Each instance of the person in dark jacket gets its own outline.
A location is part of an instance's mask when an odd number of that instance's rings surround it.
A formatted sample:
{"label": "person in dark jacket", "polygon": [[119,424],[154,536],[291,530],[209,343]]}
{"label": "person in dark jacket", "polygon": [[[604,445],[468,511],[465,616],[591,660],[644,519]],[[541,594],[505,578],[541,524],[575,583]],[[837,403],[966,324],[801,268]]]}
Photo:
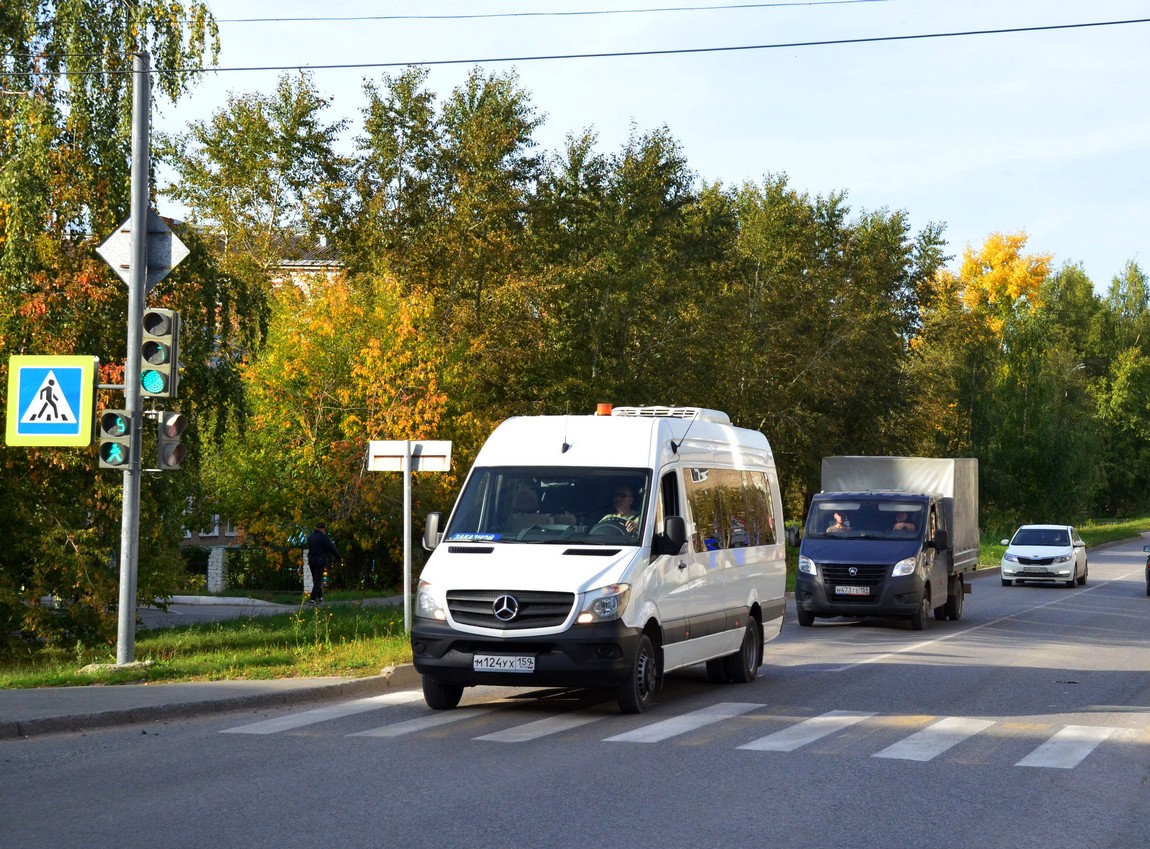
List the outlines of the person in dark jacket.
{"label": "person in dark jacket", "polygon": [[315,528],[308,537],[306,542],[308,553],[308,563],[312,578],[312,587],[309,599],[310,603],[315,604],[322,602],[324,570],[335,561],[340,560],[341,556],[336,547],[326,532],[326,524],[321,522]]}

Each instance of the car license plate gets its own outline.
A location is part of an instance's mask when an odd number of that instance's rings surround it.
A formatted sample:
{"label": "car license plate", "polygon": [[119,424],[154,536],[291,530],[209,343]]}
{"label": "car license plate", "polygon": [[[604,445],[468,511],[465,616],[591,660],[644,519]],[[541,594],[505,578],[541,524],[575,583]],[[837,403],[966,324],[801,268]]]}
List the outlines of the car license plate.
{"label": "car license plate", "polygon": [[1048,571],[1047,567],[1041,566],[1026,566],[1022,568],[1024,572],[1034,573],[1035,572],[1046,572]]}
{"label": "car license plate", "polygon": [[864,586],[844,586],[840,585],[835,587],[835,593],[838,595],[845,595],[862,596],[870,594],[870,587]]}
{"label": "car license plate", "polygon": [[473,670],[477,672],[496,672],[531,673],[535,671],[535,656],[515,656],[474,654],[473,659]]}

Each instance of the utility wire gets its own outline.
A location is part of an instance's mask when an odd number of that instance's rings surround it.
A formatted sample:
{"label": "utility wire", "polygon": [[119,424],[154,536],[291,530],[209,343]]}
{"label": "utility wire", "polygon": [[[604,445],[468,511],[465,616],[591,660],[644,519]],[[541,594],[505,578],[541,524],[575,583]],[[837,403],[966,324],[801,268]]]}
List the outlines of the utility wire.
{"label": "utility wire", "polygon": [[[596,59],[693,54],[851,45],[1054,31],[1119,26],[1150,23],[1150,18],[963,31],[840,39],[701,48],[683,48],[592,53],[550,54],[438,60],[412,60],[388,62],[276,65],[219,67],[153,68],[157,72],[189,73],[361,69],[469,64],[488,64],[583,59]],[[132,70],[118,71],[98,71],[64,71],[70,75],[131,74]],[[0,71],[0,76],[24,76],[26,72]]]}
{"label": "utility wire", "polygon": [[249,23],[326,22],[350,22],[416,20],[463,20],[529,17],[562,17],[679,12],[718,11],[768,8],[843,5],[863,3],[886,2],[891,0],[808,0],[801,2],[750,3],[709,6],[688,6],[599,10],[506,12],[502,13],[441,14],[421,15],[327,16],[301,17],[264,17],[216,19],[216,24]]}
{"label": "utility wire", "polygon": [[391,62],[269,66],[247,66],[180,69],[187,73],[210,72],[360,69],[467,64],[493,64],[497,63],[676,55],[848,45],[1037,32],[1130,25],[1150,23],[1150,18],[1125,20],[949,32],[779,43],[720,47],[562,54]]}

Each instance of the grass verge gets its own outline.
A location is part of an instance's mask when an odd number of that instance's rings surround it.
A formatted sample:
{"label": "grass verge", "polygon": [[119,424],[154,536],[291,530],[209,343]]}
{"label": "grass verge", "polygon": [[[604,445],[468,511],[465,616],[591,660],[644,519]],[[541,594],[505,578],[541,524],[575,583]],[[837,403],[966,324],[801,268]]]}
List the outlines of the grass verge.
{"label": "grass verge", "polygon": [[403,630],[403,608],[342,603],[315,608],[305,604],[292,613],[278,614],[137,632],[134,658],[151,664],[133,669],[102,669],[89,673],[79,671],[88,664],[115,664],[115,647],[40,647],[0,659],[0,688],[18,688],[102,684],[280,678],[323,676],[362,677],[379,673],[385,667],[411,662],[410,644]]}

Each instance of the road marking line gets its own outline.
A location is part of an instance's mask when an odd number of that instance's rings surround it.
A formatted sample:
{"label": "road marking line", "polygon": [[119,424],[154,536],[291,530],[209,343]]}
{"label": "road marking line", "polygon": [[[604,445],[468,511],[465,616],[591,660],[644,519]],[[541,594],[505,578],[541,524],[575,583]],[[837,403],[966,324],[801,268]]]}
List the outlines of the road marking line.
{"label": "road marking line", "polygon": [[739,747],[744,750],[788,752],[792,751],[876,715],[875,713],[836,710],[828,712]]}
{"label": "road marking line", "polygon": [[580,712],[573,712],[545,718],[508,729],[474,738],[480,740],[509,743],[525,742],[576,728],[603,719],[604,715],[590,715]]}
{"label": "road marking line", "polygon": [[493,708],[472,708],[450,711],[439,711],[430,715],[347,735],[351,737],[395,737],[430,729],[462,720],[473,718],[492,712]]}
{"label": "road marking line", "polygon": [[[1023,611],[1016,611],[1010,614],[930,640],[926,640],[897,650],[868,658],[857,662],[824,670],[832,673],[847,671],[860,666],[880,661],[949,640],[953,638],[969,634],[981,629],[1014,619],[1022,612],[1030,612],[1061,603],[1066,596],[1060,596],[1047,602],[1030,607]],[[1124,575],[1110,581],[1095,582],[1086,587],[1080,587],[1070,593],[1076,595],[1091,592],[1116,581],[1122,580],[1128,576]]]}
{"label": "road marking line", "polygon": [[380,695],[332,705],[283,717],[279,717],[223,730],[219,733],[258,734],[271,734],[357,714],[390,705],[401,704],[423,699],[422,693],[418,691],[406,691]]}
{"label": "road marking line", "polygon": [[647,743],[659,742],[754,710],[761,709],[765,705],[746,703],[727,703],[723,702],[709,707],[656,723],[636,730],[605,738],[604,742],[624,742]]}
{"label": "road marking line", "polygon": [[1120,729],[1103,727],[1071,725],[1065,727],[1024,758],[1015,764],[1016,766],[1070,769],[1075,767],[1101,743]]}
{"label": "road marking line", "polygon": [[908,737],[874,754],[873,757],[921,761],[929,761],[966,739],[977,734],[994,725],[995,721],[958,717],[947,717]]}

